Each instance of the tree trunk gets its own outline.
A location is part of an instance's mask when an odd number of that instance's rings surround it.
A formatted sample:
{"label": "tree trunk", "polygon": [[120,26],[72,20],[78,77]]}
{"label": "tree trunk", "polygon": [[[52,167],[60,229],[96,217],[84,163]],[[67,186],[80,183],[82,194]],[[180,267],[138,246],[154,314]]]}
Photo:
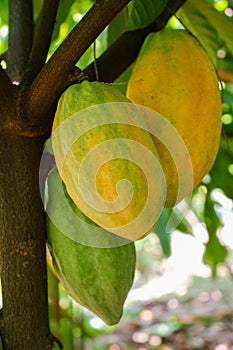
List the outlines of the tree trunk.
{"label": "tree trunk", "polygon": [[39,190],[39,165],[43,147],[44,139],[1,134],[0,139],[0,231],[1,274],[3,302],[1,335],[3,340],[4,350],[28,350],[34,349],[39,350],[52,349],[48,318],[45,239],[44,212]]}

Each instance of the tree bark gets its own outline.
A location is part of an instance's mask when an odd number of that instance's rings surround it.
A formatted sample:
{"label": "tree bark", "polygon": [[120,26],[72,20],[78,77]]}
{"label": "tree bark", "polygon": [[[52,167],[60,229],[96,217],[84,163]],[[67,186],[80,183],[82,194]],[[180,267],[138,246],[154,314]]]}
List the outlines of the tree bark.
{"label": "tree bark", "polygon": [[20,136],[0,134],[0,225],[1,273],[3,300],[3,308],[2,312],[3,322],[1,333],[5,350],[18,350],[35,349],[39,350],[52,349],[52,343],[49,330],[47,296],[46,267],[45,240],[44,213],[39,191],[39,165],[43,147],[44,138],[28,138]]}
{"label": "tree bark", "polygon": [[9,38],[7,58],[7,68],[8,74],[11,80],[17,83],[21,82],[23,78],[28,61],[32,45],[33,39],[33,11],[32,0],[9,0]]}
{"label": "tree bark", "polygon": [[56,19],[57,11],[59,3],[59,0],[45,0],[42,7],[40,18],[37,30],[30,55],[28,66],[26,73],[24,77],[23,83],[29,84],[41,70],[46,61],[47,55],[49,48]]}

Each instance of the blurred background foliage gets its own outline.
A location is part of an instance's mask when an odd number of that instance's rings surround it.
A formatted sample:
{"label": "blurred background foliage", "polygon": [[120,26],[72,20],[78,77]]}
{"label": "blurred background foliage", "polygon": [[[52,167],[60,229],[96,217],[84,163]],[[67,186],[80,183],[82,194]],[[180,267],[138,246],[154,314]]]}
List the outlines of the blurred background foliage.
{"label": "blurred background foliage", "polygon": [[[51,327],[53,332],[61,339],[65,349],[117,350],[128,349],[159,349],[163,350],[178,349],[209,349],[222,350],[233,349],[233,339],[226,338],[227,320],[232,326],[233,312],[232,308],[233,246],[233,64],[233,0],[188,0],[181,9],[169,21],[167,25],[175,29],[184,27],[191,31],[204,46],[215,64],[221,83],[223,128],[220,148],[214,167],[188,199],[173,209],[164,209],[154,232],[143,240],[136,242],[137,254],[137,267],[134,285],[127,300],[123,318],[119,325],[109,328],[97,317],[79,306],[69,297],[52,272],[48,269],[49,283],[49,300]],[[94,45],[89,48],[76,65],[83,69],[106,50],[109,45],[123,32],[145,27],[159,15],[167,4],[167,0],[132,0],[129,4],[98,37]],[[69,33],[91,7],[95,0],[60,0],[57,18],[49,53],[48,59]],[[7,50],[8,34],[8,0],[0,0],[0,46],[1,62],[4,66],[4,54]],[[132,66],[114,83],[120,90],[125,92]],[[37,24],[43,0],[34,0],[34,19]],[[206,329],[214,334],[213,342],[206,346],[204,333]],[[225,340],[221,342],[221,336],[215,336],[219,330],[224,332]],[[216,318],[213,330],[211,322]],[[171,338],[183,334],[179,339]],[[207,312],[200,313],[207,306]]]}

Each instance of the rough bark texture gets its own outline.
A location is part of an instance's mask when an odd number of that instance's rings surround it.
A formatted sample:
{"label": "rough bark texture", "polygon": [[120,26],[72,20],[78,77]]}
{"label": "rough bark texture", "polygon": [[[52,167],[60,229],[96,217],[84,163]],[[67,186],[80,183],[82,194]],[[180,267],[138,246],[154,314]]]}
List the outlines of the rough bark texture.
{"label": "rough bark texture", "polygon": [[44,216],[38,183],[39,165],[44,139],[28,138],[10,135],[0,135],[0,146],[0,217],[2,269],[3,311],[3,317],[4,323],[1,331],[5,349],[42,349],[46,349],[49,336],[47,293],[46,270]]}
{"label": "rough bark texture", "polygon": [[33,13],[32,0],[9,0],[9,11],[10,15],[9,22],[10,27],[9,38],[9,46],[7,55],[8,63],[8,73],[12,81],[20,82],[22,80],[29,57],[33,39]]}
{"label": "rough bark texture", "polygon": [[28,83],[32,82],[36,75],[39,73],[46,61],[47,55],[49,48],[55,22],[56,22],[56,16],[59,3],[59,0],[45,0],[42,7],[40,19],[30,55],[27,71],[24,77],[24,83]]}

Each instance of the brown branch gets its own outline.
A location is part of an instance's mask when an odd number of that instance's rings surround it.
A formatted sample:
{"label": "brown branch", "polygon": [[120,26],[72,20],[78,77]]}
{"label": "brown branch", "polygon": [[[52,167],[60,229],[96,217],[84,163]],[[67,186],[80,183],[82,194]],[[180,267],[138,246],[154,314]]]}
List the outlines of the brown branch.
{"label": "brown branch", "polygon": [[56,345],[60,348],[58,349],[63,349],[63,346],[60,340],[51,333],[50,333],[47,340],[47,345],[45,350],[50,350],[54,349],[54,345],[58,344]]}
{"label": "brown branch", "polygon": [[62,92],[67,86],[67,80],[75,65],[82,55],[98,36],[102,31],[130,0],[103,0],[92,6],[90,10],[76,26],[67,37],[38,75],[32,84],[29,90],[27,109],[27,114],[34,117],[33,123],[36,127],[37,124],[49,127],[49,125],[52,121],[51,109],[54,108],[58,98]]}
{"label": "brown branch", "polygon": [[9,0],[9,43],[7,57],[7,68],[8,74],[11,80],[19,82],[22,80],[28,60],[32,45],[33,37],[33,13],[32,0]]}
{"label": "brown branch", "polygon": [[[108,50],[104,53],[96,60],[96,64],[98,68],[99,77],[100,81],[108,82],[112,82],[124,72],[137,57],[142,44],[146,37],[150,32],[155,32],[160,30],[164,28],[167,22],[171,16],[175,14],[178,9],[183,5],[186,0],[169,0],[167,6],[160,15],[156,18],[154,22],[147,27],[142,29],[124,33],[110,46]],[[87,75],[90,81],[96,80],[95,67],[94,61],[84,70],[84,74]]]}
{"label": "brown branch", "polygon": [[59,0],[44,0],[43,6],[41,12],[38,27],[30,56],[29,61],[27,72],[24,78],[24,83],[28,83],[32,82],[35,77],[39,72],[42,68],[45,63],[50,44],[53,31],[56,19],[56,16],[59,3]]}

